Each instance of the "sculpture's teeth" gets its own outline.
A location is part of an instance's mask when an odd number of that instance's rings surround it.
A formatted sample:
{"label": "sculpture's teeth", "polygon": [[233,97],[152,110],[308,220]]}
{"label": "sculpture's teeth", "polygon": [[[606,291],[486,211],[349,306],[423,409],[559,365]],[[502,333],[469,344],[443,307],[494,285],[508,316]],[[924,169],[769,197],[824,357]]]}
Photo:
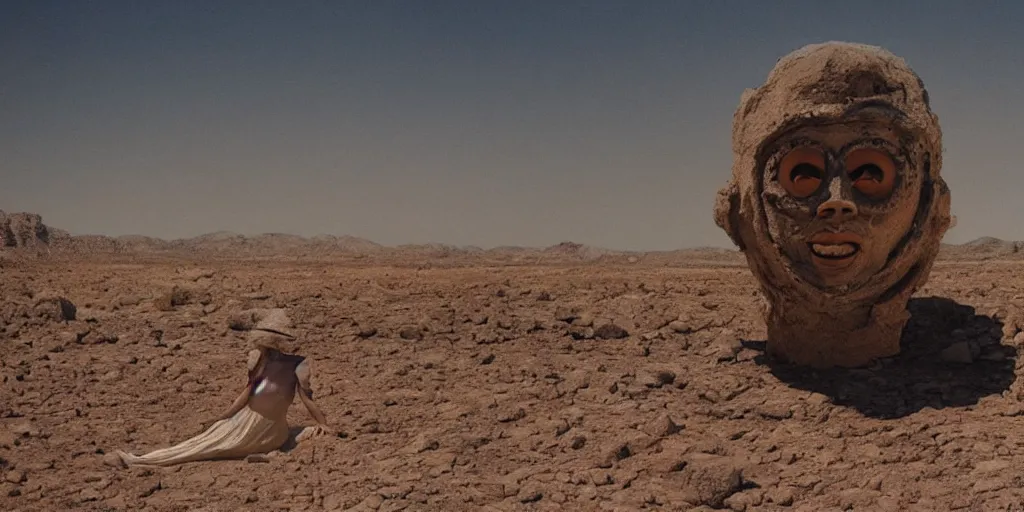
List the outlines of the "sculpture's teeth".
{"label": "sculpture's teeth", "polygon": [[858,249],[856,245],[851,243],[840,243],[838,244],[811,244],[812,251],[818,256],[830,258],[839,258],[851,256],[856,253]]}

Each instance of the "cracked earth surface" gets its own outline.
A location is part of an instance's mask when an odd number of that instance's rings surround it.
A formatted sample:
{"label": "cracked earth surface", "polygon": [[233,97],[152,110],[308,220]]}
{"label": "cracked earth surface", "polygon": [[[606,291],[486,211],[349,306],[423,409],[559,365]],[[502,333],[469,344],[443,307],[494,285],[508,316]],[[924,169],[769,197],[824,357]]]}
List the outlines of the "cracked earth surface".
{"label": "cracked earth surface", "polygon": [[[431,268],[278,262],[212,263],[25,263],[0,268],[0,507],[4,510],[711,510],[1023,510],[1024,425],[1016,347],[1024,342],[1024,286],[1018,277],[1022,263],[940,263],[914,301],[901,355],[865,369],[816,372],[774,365],[762,355],[764,333],[755,282],[744,267],[704,268],[580,265]],[[286,307],[314,365],[313,394],[339,435],[314,438],[259,462],[225,461],[192,463],[165,469],[122,469],[104,465],[104,454],[119,449],[140,453],[176,443],[201,431],[202,425],[228,406],[245,382],[245,334],[228,328],[231,314],[252,307]],[[313,424],[297,402],[288,415],[292,426]]]}

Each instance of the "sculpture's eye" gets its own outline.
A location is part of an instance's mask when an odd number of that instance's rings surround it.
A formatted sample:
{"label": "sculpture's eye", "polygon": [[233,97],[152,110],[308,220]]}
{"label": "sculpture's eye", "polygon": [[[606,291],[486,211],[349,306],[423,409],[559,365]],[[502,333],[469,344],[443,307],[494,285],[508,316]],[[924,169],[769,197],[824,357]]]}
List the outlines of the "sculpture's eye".
{"label": "sculpture's eye", "polygon": [[874,148],[863,148],[852,151],[846,158],[846,170],[853,183],[853,187],[870,198],[882,198],[888,195],[893,189],[895,174],[895,164],[890,156],[884,151]]}
{"label": "sculpture's eye", "polygon": [[819,189],[823,178],[825,165],[825,158],[823,153],[815,148],[807,147],[797,147],[784,156],[781,162],[778,179],[782,187],[791,195],[798,198],[804,198],[809,196]]}

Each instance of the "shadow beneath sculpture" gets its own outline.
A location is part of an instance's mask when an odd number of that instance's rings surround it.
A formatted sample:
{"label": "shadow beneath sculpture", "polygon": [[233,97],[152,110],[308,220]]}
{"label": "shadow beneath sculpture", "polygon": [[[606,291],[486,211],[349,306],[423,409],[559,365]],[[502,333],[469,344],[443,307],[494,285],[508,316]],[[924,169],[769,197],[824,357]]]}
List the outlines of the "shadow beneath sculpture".
{"label": "shadow beneath sculpture", "polygon": [[823,394],[831,398],[833,404],[851,407],[870,417],[889,419],[903,417],[929,407],[937,409],[974,405],[984,396],[998,395],[1009,388],[1015,378],[1016,349],[1000,344],[1002,337],[1002,323],[992,317],[976,314],[974,308],[946,298],[930,297],[911,299],[907,306],[912,316],[903,330],[900,355],[882,360],[871,368],[818,370],[784,364],[760,354],[754,361],[768,366],[776,377],[793,387]]}

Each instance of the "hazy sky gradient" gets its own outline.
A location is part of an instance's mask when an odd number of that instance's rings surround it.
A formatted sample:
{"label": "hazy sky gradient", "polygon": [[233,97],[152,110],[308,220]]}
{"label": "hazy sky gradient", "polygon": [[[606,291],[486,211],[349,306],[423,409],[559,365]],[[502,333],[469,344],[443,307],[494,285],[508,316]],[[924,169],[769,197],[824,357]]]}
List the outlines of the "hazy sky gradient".
{"label": "hazy sky gradient", "polygon": [[142,234],[176,239],[214,231],[352,234],[386,244],[436,242],[479,245],[548,245],[567,240],[613,248],[646,250],[732,244],[712,220],[713,195],[729,178],[731,117],[744,88],[758,86],[779,57],[805,44],[834,39],[878,44],[907,59],[925,81],[945,132],[945,175],[959,223],[945,238],[954,244],[985,235],[1024,240],[1024,175],[1020,165],[1024,142],[1024,4],[986,2],[638,1],[604,2],[504,1],[282,1],[56,2],[35,0],[0,4],[0,210],[40,212],[48,224],[79,234]]}

